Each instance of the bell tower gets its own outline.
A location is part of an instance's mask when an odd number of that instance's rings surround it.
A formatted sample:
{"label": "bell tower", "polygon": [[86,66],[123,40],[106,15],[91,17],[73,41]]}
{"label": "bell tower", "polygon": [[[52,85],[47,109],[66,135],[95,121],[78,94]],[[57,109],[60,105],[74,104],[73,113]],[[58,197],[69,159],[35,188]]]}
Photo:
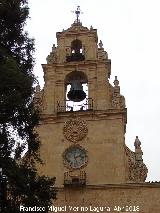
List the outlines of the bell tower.
{"label": "bell tower", "polygon": [[[41,154],[44,165],[39,168],[40,173],[56,178],[56,186],[61,188],[69,186],[83,186],[92,185],[96,186],[106,184],[116,184],[140,181],[144,182],[147,175],[147,169],[143,162],[140,142],[136,142],[136,148],[134,153],[125,145],[125,134],[127,118],[126,113],[125,98],[120,93],[119,81],[116,76],[112,86],[109,80],[111,73],[111,62],[106,51],[104,50],[102,41],[98,42],[97,30],[92,27],[88,28],[83,26],[79,19],[80,11],[78,7],[76,11],[77,18],[70,28],[56,33],[57,41],[57,45],[53,45],[51,53],[47,56],[47,63],[42,65],[44,73],[44,78],[45,84],[42,91],[38,86],[34,97],[35,105],[41,110],[41,119],[38,131],[42,145],[41,148]],[[136,141],[140,141],[137,136]]]}

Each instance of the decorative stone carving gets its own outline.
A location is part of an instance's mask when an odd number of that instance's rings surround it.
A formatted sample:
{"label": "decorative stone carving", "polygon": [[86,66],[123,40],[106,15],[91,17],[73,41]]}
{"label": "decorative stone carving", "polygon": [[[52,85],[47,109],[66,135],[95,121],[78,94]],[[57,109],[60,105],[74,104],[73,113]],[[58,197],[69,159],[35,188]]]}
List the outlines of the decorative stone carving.
{"label": "decorative stone carving", "polygon": [[78,186],[77,185],[81,186],[86,184],[86,173],[85,171],[81,169],[82,170],[74,170],[66,171],[64,174],[64,185],[74,185]]}
{"label": "decorative stone carving", "polygon": [[[146,166],[143,162],[142,156],[143,154],[140,146],[141,142],[139,141],[138,136],[136,136],[135,143],[135,152],[133,152],[127,147],[125,147],[126,157],[127,155],[128,172],[128,180],[134,182],[145,182],[147,176],[148,170]],[[137,145],[138,147],[139,150],[137,150]]]}
{"label": "decorative stone carving", "polygon": [[102,40],[100,40],[99,45],[100,48],[103,48],[103,45]]}
{"label": "decorative stone carving", "polygon": [[134,143],[135,149],[141,149],[141,143],[139,139],[138,140],[138,136],[137,135]]}
{"label": "decorative stone carving", "polygon": [[91,32],[93,30],[93,26],[91,24],[90,28]]}
{"label": "decorative stone carving", "polygon": [[114,108],[125,108],[125,100],[124,95],[123,97],[120,93],[120,89],[119,82],[117,78],[117,76],[115,76],[114,85],[113,91],[112,106]]}
{"label": "decorative stone carving", "polygon": [[142,157],[143,153],[141,149],[141,143],[139,139],[138,140],[138,136],[137,135],[134,143],[135,148],[135,152],[136,160],[140,161],[143,160]]}
{"label": "decorative stone carving", "polygon": [[35,89],[34,98],[33,99],[34,107],[39,110],[41,109],[42,105],[42,91],[40,89],[40,85],[38,84]]}
{"label": "decorative stone carving", "polygon": [[147,176],[148,170],[146,166],[143,162],[143,161],[139,162],[135,162],[134,164],[131,164],[129,169],[130,173],[129,178],[131,181],[138,182],[145,182]]}
{"label": "decorative stone carving", "polygon": [[46,59],[48,64],[52,64],[52,63],[56,62],[56,48],[55,44],[53,44],[52,51],[51,53],[50,51],[50,53],[47,57]]}
{"label": "decorative stone carving", "polygon": [[73,32],[78,30],[81,31],[88,31],[90,30],[86,27],[82,26],[82,23],[80,22],[76,23],[78,22],[74,22],[71,26],[71,27],[66,30],[66,33],[68,31],[69,32]]}
{"label": "decorative stone carving", "polygon": [[98,51],[98,59],[101,60],[108,60],[108,53],[106,51],[105,52],[103,48],[99,48]]}
{"label": "decorative stone carving", "polygon": [[85,121],[84,121],[79,118],[74,118],[76,119],[71,119],[65,123],[65,125],[63,131],[64,135],[66,138],[68,140],[72,142],[76,142],[82,140],[85,136],[86,138],[87,132],[88,134],[88,129],[86,124]]}

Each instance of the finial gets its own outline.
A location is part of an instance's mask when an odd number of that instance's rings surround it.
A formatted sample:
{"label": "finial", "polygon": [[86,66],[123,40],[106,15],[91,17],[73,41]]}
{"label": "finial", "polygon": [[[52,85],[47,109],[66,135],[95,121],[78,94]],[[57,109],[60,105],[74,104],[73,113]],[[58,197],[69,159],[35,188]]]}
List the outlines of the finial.
{"label": "finial", "polygon": [[90,29],[91,30],[93,30],[93,26],[91,24]]}
{"label": "finial", "polygon": [[103,45],[102,40],[100,40],[99,45],[100,48],[103,48]]}
{"label": "finial", "polygon": [[80,10],[80,6],[77,6],[77,9],[75,10],[76,18],[76,23],[79,23],[80,21],[79,17],[82,11]]}
{"label": "finial", "polygon": [[134,145],[136,149],[140,149],[141,147],[141,143],[137,135],[134,143]]}
{"label": "finial", "polygon": [[115,78],[114,82],[113,82],[115,86],[119,86],[119,82],[117,78],[117,76],[115,76]]}
{"label": "finial", "polygon": [[55,52],[56,48],[55,44],[53,44],[52,51],[53,52]]}
{"label": "finial", "polygon": [[143,153],[141,149],[141,143],[138,137],[137,135],[134,143],[135,149],[135,156],[137,161],[143,161],[142,157]]}

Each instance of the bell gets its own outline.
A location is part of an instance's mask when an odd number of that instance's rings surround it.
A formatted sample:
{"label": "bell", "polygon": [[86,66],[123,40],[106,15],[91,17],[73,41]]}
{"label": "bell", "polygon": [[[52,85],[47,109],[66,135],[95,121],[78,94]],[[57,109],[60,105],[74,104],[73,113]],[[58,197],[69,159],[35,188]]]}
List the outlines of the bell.
{"label": "bell", "polygon": [[86,94],[83,90],[83,87],[80,81],[76,80],[73,80],[71,83],[71,88],[67,95],[68,99],[71,101],[75,102],[79,102],[85,99],[86,98]]}

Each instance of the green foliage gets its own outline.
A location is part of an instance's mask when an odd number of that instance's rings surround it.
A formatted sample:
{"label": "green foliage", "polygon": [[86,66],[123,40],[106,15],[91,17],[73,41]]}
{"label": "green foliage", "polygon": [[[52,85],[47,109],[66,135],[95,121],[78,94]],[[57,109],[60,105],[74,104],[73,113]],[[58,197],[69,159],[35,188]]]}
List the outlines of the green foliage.
{"label": "green foliage", "polygon": [[[0,168],[3,168],[3,172],[8,177],[9,197],[6,212],[19,212],[19,204],[28,205],[30,206],[35,205],[46,206],[50,204],[51,200],[55,198],[55,191],[53,187],[55,179],[50,179],[47,177],[40,177],[37,173],[35,164],[40,163],[39,148],[40,144],[38,137],[34,131],[35,127],[38,125],[39,117],[38,111],[35,110],[33,106],[33,96],[34,88],[33,86],[36,80],[33,74],[34,58],[33,59],[34,47],[34,40],[28,37],[28,33],[24,32],[24,27],[29,14],[29,10],[27,0],[0,0]],[[20,158],[23,152],[27,148],[28,150],[26,156],[21,160]],[[18,143],[17,138],[21,139],[22,143]]]}

